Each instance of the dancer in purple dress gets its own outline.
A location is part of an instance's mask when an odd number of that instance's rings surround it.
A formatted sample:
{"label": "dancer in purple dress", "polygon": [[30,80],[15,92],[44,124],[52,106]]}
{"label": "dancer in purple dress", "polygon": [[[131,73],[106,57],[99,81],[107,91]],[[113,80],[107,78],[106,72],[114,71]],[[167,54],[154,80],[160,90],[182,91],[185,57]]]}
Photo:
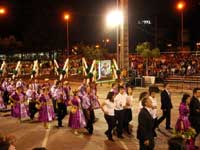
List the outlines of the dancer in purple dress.
{"label": "dancer in purple dress", "polygon": [[91,104],[93,109],[99,109],[100,108],[100,104],[98,100],[97,91],[97,86],[95,82],[91,82],[90,85],[91,92],[90,90]]}
{"label": "dancer in purple dress", "polygon": [[[184,132],[188,130],[190,128],[191,128],[190,122],[188,118],[189,114],[189,106],[191,98],[191,96],[189,94],[185,93],[182,98],[181,105],[180,103],[179,110],[179,117],[176,123],[176,124],[175,128],[177,132],[180,132],[184,134]],[[194,143],[192,138],[186,140],[186,144],[187,150],[193,150],[194,148]]]}
{"label": "dancer in purple dress", "polygon": [[45,86],[44,85],[41,91],[41,94],[40,94],[38,102],[40,103],[39,117],[39,121],[44,122],[44,126],[47,130],[49,128],[48,123],[48,122],[52,121],[55,117],[53,106],[49,92],[49,89]]}
{"label": "dancer in purple dress", "polygon": [[73,130],[74,128],[74,134],[76,134],[77,136],[78,132],[77,129],[84,128],[86,125],[85,117],[84,117],[81,107],[81,101],[78,95],[78,91],[75,90],[73,93],[74,93],[74,95],[70,101],[69,102],[69,106],[70,104],[73,109],[73,111],[71,110],[69,118],[69,128],[70,126]]}
{"label": "dancer in purple dress", "polygon": [[0,110],[4,110],[5,108],[4,102],[3,99],[3,90],[0,86]]}
{"label": "dancer in purple dress", "polygon": [[11,108],[11,115],[16,118],[20,118],[19,119],[21,122],[22,118],[25,118],[29,116],[28,108],[26,104],[25,98],[25,94],[23,92],[22,86],[17,86],[16,89],[16,91],[11,94],[10,99],[11,100],[13,104]]}

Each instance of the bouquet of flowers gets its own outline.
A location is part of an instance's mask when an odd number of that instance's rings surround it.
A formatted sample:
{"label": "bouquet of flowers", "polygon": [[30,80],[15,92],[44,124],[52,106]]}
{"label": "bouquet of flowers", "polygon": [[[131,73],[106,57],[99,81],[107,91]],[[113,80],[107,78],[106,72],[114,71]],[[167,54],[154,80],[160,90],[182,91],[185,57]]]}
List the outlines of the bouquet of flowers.
{"label": "bouquet of flowers", "polygon": [[185,139],[190,139],[195,137],[196,133],[195,129],[190,127],[191,128],[189,128],[185,130],[179,130],[181,131],[175,130],[175,133],[173,133],[177,136],[181,136]]}
{"label": "bouquet of flowers", "polygon": [[189,128],[185,130],[176,130],[175,132],[175,136],[179,136],[183,138],[184,140],[185,138],[186,149],[189,150],[193,150],[194,148],[194,138],[196,134],[196,133],[195,129],[194,129],[190,127],[191,128]]}

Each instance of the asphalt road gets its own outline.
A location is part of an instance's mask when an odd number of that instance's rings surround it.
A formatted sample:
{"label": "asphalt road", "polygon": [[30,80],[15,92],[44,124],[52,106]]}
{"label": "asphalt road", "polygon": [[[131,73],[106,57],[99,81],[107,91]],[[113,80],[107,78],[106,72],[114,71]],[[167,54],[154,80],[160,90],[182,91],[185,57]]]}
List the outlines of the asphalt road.
{"label": "asphalt road", "polygon": [[[138,140],[136,138],[137,121],[138,109],[138,97],[139,93],[146,90],[145,88],[136,88],[134,91],[133,117],[131,124],[133,127],[133,135],[129,136],[125,134],[125,138],[121,140],[114,136],[115,142],[108,141],[104,133],[107,127],[104,119],[101,110],[95,110],[95,114],[98,120],[94,125],[94,133],[92,136],[88,135],[85,129],[80,130],[81,134],[75,135],[70,128],[68,128],[68,116],[65,117],[64,122],[64,128],[56,128],[57,121],[52,121],[50,129],[44,129],[43,124],[39,122],[31,122],[28,120],[21,123],[16,119],[11,117],[9,112],[0,114],[0,132],[3,132],[5,134],[10,134],[15,135],[17,139],[16,146],[17,150],[30,150],[35,147],[45,147],[49,150],[138,150],[139,148]],[[165,130],[165,120],[160,126],[160,131],[157,131],[157,138],[155,139],[156,145],[155,150],[168,150],[167,141],[174,133]],[[172,99],[174,107],[172,111],[172,126],[173,128],[178,116],[178,108],[180,101],[182,93],[176,89],[172,89]],[[106,100],[104,99],[111,86],[112,85],[106,84],[102,85],[98,85],[98,94],[100,101]],[[73,82],[72,89],[76,88],[80,85]],[[158,104],[160,107],[160,97],[161,96],[157,95],[158,100]],[[197,144],[200,146],[200,138],[199,136]],[[159,116],[161,115],[161,111],[159,109]]]}

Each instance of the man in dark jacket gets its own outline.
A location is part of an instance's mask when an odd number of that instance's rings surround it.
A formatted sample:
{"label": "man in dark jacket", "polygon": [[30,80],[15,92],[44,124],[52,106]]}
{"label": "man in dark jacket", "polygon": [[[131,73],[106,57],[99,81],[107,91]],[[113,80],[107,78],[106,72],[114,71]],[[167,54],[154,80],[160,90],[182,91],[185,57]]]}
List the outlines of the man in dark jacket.
{"label": "man in dark jacket", "polygon": [[[191,125],[196,131],[197,135],[196,133],[196,138],[200,132],[200,100],[199,102],[200,94],[200,88],[194,88],[193,91],[193,97],[191,98],[190,107],[189,105],[190,111],[189,118]],[[198,148],[197,146],[194,148]]]}
{"label": "man in dark jacket", "polygon": [[170,125],[171,123],[171,112],[172,106],[171,99],[171,95],[168,89],[168,83],[165,83],[164,85],[164,89],[161,93],[161,108],[163,112],[163,115],[159,118],[157,122],[157,126],[159,126],[159,125],[166,117],[166,129],[168,130],[172,129]]}
{"label": "man in dark jacket", "polygon": [[138,118],[137,138],[138,139],[139,139],[140,146],[140,150],[153,150],[154,148],[154,132],[153,134],[154,121],[150,113],[152,109],[152,101],[147,97],[142,100],[142,105],[143,107],[140,112]]}

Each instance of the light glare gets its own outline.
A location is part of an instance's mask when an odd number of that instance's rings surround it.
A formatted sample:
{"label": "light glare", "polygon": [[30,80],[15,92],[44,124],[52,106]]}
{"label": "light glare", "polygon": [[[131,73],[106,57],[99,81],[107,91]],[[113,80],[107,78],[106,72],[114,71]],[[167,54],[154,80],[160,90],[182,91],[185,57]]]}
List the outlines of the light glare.
{"label": "light glare", "polygon": [[111,27],[115,27],[118,26],[123,23],[123,13],[122,12],[118,10],[115,10],[111,12],[107,15],[106,20],[107,26]]}

